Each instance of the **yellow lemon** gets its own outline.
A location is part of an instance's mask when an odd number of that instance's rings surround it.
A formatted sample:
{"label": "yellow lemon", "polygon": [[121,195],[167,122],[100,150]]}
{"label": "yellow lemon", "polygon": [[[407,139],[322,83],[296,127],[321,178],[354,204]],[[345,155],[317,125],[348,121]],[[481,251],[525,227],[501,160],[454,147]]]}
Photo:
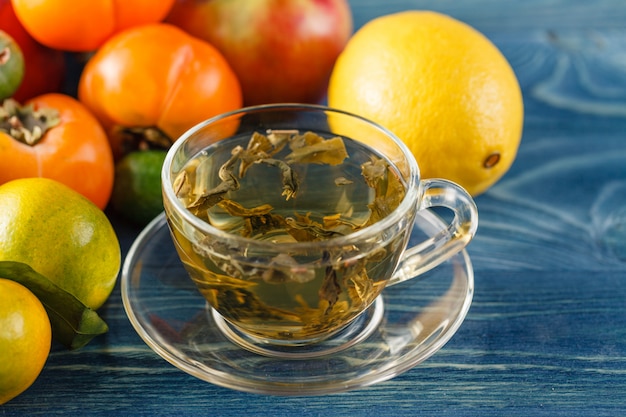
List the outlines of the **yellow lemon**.
{"label": "yellow lemon", "polygon": [[523,102],[519,83],[509,63],[496,46],[481,33],[464,23],[443,14],[427,11],[407,11],[380,17],[369,22],[354,34],[334,66],[328,89],[328,106],[352,112],[379,123],[399,136],[411,150],[418,162],[423,178],[441,177],[457,182],[474,195],[484,192],[507,172],[515,159],[522,134],[523,120]]}
{"label": "yellow lemon", "polygon": [[23,262],[76,297],[89,307],[95,310],[106,301],[114,287],[121,264],[121,253],[118,238],[106,215],[95,205],[80,194],[59,182],[44,178],[24,178],[11,181],[0,186],[0,260]]}
{"label": "yellow lemon", "polygon": [[48,316],[43,306],[36,296],[25,287],[13,281],[0,278],[0,405],[5,403],[25,391],[36,380],[44,366],[50,351],[51,341],[51,328]]}

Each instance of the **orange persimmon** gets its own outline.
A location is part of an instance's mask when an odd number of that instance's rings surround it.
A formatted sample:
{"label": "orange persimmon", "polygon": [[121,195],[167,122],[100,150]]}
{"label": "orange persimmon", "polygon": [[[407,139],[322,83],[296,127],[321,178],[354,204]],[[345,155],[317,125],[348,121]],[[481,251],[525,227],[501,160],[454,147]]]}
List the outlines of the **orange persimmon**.
{"label": "orange persimmon", "polygon": [[95,50],[114,34],[128,28],[161,21],[167,15],[175,0],[90,0],[86,1],[64,0],[11,0],[17,17],[29,33],[38,41],[47,46],[62,50],[78,52],[85,52]]}
{"label": "orange persimmon", "polygon": [[238,79],[226,60],[216,48],[206,42],[191,36],[173,25],[159,23],[130,29],[111,38],[90,58],[82,72],[78,88],[78,97],[100,121],[107,131],[116,159],[136,147],[138,142],[151,144],[158,141],[161,145],[156,147],[165,149],[183,133],[196,124],[215,115],[242,107],[242,93]]}
{"label": "orange persimmon", "polygon": [[21,106],[13,100],[5,100],[0,110],[0,185],[17,178],[36,177],[43,177],[57,180],[85,196],[103,210],[111,197],[114,175],[114,166],[112,152],[105,132],[95,117],[77,100],[64,94],[50,93],[33,98]]}

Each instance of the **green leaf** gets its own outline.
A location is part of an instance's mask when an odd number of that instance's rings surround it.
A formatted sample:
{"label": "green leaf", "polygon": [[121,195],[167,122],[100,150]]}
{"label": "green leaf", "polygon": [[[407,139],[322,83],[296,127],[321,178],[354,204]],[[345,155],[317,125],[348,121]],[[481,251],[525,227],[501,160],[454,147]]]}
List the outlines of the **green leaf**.
{"label": "green leaf", "polygon": [[37,272],[25,263],[10,261],[0,261],[0,277],[12,280],[19,283],[29,289],[43,304],[48,314],[51,323],[53,338],[70,349],[77,349],[84,346],[96,336],[108,332],[108,326],[95,311],[86,306],[72,294],[61,288],[44,276]]}

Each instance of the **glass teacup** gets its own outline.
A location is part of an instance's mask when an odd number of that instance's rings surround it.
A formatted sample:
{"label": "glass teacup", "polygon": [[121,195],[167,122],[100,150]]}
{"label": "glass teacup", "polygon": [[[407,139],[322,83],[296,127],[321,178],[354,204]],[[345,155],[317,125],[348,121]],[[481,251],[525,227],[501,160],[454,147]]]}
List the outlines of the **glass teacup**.
{"label": "glass teacup", "polygon": [[[292,104],[280,104],[245,108],[212,118],[193,128],[176,141],[169,151],[163,167],[162,178],[165,212],[176,249],[186,269],[226,331],[255,343],[290,346],[310,345],[341,333],[377,300],[385,287],[415,277],[436,266],[464,248],[474,236],[477,226],[477,210],[472,198],[460,186],[442,179],[420,180],[417,162],[401,140],[379,125],[355,115],[321,106]],[[447,229],[407,250],[416,212],[438,206],[448,209],[454,214]]]}

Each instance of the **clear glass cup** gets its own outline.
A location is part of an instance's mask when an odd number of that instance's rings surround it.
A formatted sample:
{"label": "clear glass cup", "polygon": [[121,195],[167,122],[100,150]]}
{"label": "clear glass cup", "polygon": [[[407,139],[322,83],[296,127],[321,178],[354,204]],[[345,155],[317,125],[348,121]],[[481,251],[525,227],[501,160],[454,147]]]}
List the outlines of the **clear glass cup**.
{"label": "clear glass cup", "polygon": [[[170,149],[163,165],[162,180],[165,214],[177,252],[191,278],[212,308],[214,317],[225,334],[242,346],[266,352],[267,345],[298,349],[335,338],[351,339],[368,331],[351,332],[350,327],[362,313],[371,308],[384,308],[377,300],[384,288],[418,276],[458,253],[472,240],[478,225],[477,209],[471,196],[457,184],[441,179],[420,179],[418,166],[411,152],[394,134],[373,122],[349,113],[317,105],[279,104],[245,108],[212,118],[187,131]],[[447,228],[407,249],[416,212],[441,206],[454,214]],[[263,156],[250,160],[240,157],[251,145],[250,139],[256,131],[276,147]],[[344,144],[348,157],[340,161],[330,143],[337,136]],[[312,131],[316,140],[323,140],[320,146],[310,143],[299,149],[293,144]],[[279,142],[285,146],[274,154]],[[374,319],[364,326],[377,326]],[[383,317],[370,311],[368,317]],[[319,156],[330,151],[329,158]],[[288,353],[279,349],[277,355]]]}

